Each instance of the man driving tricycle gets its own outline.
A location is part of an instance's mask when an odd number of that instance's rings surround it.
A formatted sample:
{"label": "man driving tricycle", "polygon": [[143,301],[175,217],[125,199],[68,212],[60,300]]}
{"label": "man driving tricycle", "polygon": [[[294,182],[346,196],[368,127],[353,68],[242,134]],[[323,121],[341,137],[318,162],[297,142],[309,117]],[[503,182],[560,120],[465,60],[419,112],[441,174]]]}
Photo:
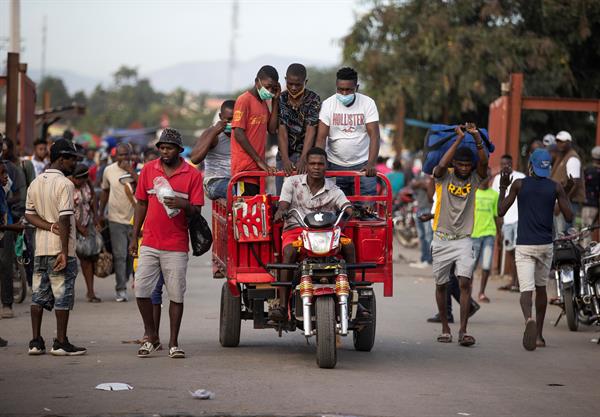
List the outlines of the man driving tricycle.
{"label": "man driving tricycle", "polygon": [[[327,153],[321,148],[311,148],[307,154],[307,174],[288,177],[285,181],[279,199],[279,205],[274,217],[275,222],[280,221],[286,217],[282,238],[282,263],[287,264],[292,264],[297,262],[300,252],[300,244],[304,228],[300,223],[305,216],[312,212],[323,213],[339,212],[343,210],[348,217],[352,216],[353,210],[350,202],[342,190],[331,181],[325,178],[325,174],[327,163]],[[269,319],[283,321],[288,318],[287,303],[290,294],[284,286],[279,292],[279,306],[273,306],[269,312]],[[355,248],[351,240],[344,236],[339,238],[340,241],[333,252],[340,252],[343,259],[348,263],[355,263]],[[280,282],[292,282],[293,270],[286,269],[281,271]]]}

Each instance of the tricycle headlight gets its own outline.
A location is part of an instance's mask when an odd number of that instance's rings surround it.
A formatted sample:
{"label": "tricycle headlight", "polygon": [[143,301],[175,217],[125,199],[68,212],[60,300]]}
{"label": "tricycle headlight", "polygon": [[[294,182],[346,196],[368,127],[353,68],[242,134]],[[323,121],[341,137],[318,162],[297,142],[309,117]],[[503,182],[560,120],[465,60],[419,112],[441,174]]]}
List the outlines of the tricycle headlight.
{"label": "tricycle headlight", "polygon": [[333,236],[333,232],[307,232],[306,234],[308,238],[304,240],[305,248],[311,251],[316,254],[324,254],[330,251],[332,246],[331,244]]}

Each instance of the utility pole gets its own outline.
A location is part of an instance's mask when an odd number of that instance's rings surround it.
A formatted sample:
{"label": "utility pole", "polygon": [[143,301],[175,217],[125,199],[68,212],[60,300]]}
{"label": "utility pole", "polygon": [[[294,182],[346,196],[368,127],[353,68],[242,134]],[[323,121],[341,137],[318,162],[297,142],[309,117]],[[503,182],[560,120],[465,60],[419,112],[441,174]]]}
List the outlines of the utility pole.
{"label": "utility pole", "polygon": [[227,88],[229,93],[233,92],[234,86],[234,76],[236,60],[236,56],[235,44],[237,35],[238,19],[238,13],[239,7],[238,0],[234,0],[232,4],[232,16],[231,25],[232,23],[229,51],[228,73]]}
{"label": "utility pole", "polygon": [[47,38],[47,15],[44,15],[43,21],[42,34],[42,46],[41,65],[41,69],[40,82],[45,78],[46,74],[46,60]]}
{"label": "utility pole", "polygon": [[20,41],[21,43],[20,34],[20,0],[10,0],[10,35],[9,52],[16,53],[20,53]]}

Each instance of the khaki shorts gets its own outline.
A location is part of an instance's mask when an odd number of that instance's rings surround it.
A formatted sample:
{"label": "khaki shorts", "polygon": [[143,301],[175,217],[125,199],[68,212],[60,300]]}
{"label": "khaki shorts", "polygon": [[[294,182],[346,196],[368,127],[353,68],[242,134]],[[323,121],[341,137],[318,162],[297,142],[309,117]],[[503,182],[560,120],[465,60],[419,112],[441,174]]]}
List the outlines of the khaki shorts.
{"label": "khaki shorts", "polygon": [[536,287],[544,287],[547,285],[548,277],[552,263],[553,255],[553,244],[547,244],[543,245],[516,245],[515,258],[519,284],[521,292],[530,291],[534,291]]}
{"label": "khaki shorts", "polygon": [[432,243],[433,274],[436,285],[443,285],[449,282],[450,272],[453,265],[456,264],[455,275],[459,277],[471,278],[475,262],[472,239],[470,237],[454,240],[441,240],[434,236]]}
{"label": "khaki shorts", "polygon": [[150,298],[162,271],[166,288],[170,300],[177,303],[183,303],[184,296],[186,288],[186,276],[188,260],[188,253],[184,252],[166,251],[159,250],[146,246],[141,246],[139,255],[137,270],[135,274],[135,294],[137,298]]}

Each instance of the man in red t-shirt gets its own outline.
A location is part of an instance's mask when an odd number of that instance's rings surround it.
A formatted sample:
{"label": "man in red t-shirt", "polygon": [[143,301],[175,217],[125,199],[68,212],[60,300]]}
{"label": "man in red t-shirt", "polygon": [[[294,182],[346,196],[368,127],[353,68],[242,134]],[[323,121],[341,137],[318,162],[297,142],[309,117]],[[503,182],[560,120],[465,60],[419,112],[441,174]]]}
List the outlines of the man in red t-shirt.
{"label": "man in red t-shirt", "polygon": [[133,257],[138,255],[137,241],[144,224],[143,240],[139,252],[138,268],[135,275],[135,292],[139,309],[144,323],[145,333],[148,337],[138,351],[138,357],[146,357],[159,348],[160,344],[153,317],[151,294],[162,272],[170,301],[169,313],[171,328],[169,346],[169,357],[174,358],[184,358],[186,353],[179,347],[178,337],[183,311],[183,300],[186,287],[186,276],[189,246],[188,227],[188,218],[200,214],[204,199],[201,174],[179,156],[183,149],[181,136],[177,130],[168,128],[163,131],[157,144],[160,154],[160,158],[145,164],[139,176],[136,192],[137,205],[135,209],[133,233],[129,250]]}
{"label": "man in red t-shirt", "polygon": [[[232,124],[235,140],[231,141],[231,176],[244,171],[263,170],[272,174],[276,171],[274,167],[268,166],[265,160],[265,152],[267,133],[275,134],[277,129],[279,108],[279,98],[281,91],[281,87],[278,81],[278,73],[274,67],[265,64],[258,72],[253,88],[247,91],[236,99]],[[237,195],[256,195],[259,191],[257,179],[248,178],[238,182]],[[272,108],[270,113],[267,103],[270,99]]]}

